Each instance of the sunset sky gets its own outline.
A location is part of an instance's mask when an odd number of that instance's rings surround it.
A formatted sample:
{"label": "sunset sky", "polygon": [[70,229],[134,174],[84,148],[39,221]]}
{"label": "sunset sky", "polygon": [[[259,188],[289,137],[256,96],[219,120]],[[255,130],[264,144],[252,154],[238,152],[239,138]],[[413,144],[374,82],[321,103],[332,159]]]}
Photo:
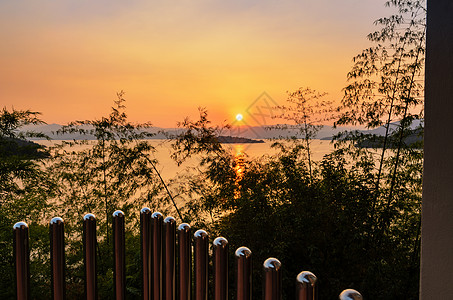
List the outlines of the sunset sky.
{"label": "sunset sky", "polygon": [[352,57],[370,44],[365,36],[374,29],[373,20],[391,13],[381,0],[318,0],[278,1],[256,0],[226,1],[208,0],[152,1],[80,0],[76,1],[16,0],[12,1],[0,1],[0,107],[37,110],[43,113],[42,118],[48,123],[64,123],[74,120],[99,118],[109,112],[117,91],[124,90],[129,118],[135,122],[151,121],[155,126],[172,127],[186,116],[197,117],[197,107],[206,107],[214,123],[234,121],[236,114],[241,113],[247,118],[244,112],[264,91],[280,105],[286,100],[286,92],[305,86],[329,93],[330,99],[338,101],[346,81],[346,74],[352,65]]}

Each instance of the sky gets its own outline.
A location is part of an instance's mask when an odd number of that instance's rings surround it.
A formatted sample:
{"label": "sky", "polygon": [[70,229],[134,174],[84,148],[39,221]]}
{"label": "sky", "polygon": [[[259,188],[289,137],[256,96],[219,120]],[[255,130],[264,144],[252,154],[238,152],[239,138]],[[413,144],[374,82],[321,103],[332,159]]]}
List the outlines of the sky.
{"label": "sky", "polygon": [[236,115],[241,113],[247,122],[247,110],[263,93],[277,104],[284,104],[289,92],[305,87],[328,93],[328,100],[339,102],[353,56],[372,44],[365,37],[377,28],[372,23],[378,18],[390,15],[392,11],[380,0],[252,0],[189,0],[144,1],[90,0],[26,0],[5,1],[0,1],[0,107],[40,111],[45,122],[63,124],[70,121],[101,118],[109,113],[117,92],[124,90],[129,120],[136,122],[148,122],[161,127],[173,127],[186,116],[196,119],[199,107],[206,108],[213,123],[233,122]]}

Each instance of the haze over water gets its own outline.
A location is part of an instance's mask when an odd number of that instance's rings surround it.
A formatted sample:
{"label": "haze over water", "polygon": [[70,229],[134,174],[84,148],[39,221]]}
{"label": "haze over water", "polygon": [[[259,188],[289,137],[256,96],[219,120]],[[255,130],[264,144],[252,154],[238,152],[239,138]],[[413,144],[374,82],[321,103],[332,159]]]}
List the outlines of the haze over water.
{"label": "haze over water", "polygon": [[[186,161],[179,167],[174,160],[170,156],[172,152],[171,141],[167,140],[162,140],[152,139],[154,140],[146,140],[157,149],[152,155],[159,161],[157,167],[164,179],[168,180],[175,177],[179,172],[184,171],[187,167],[192,168],[197,166],[198,161],[198,157],[194,156]],[[264,143],[236,144],[223,144],[224,148],[236,157],[241,157],[245,160],[250,159],[256,159],[267,155],[269,156],[277,153],[278,149],[270,147],[276,140],[264,140]],[[333,149],[333,145],[327,140],[322,140],[314,139],[311,143],[311,156],[313,161],[320,161],[324,155],[330,153]],[[44,140],[37,140],[34,142],[47,146],[62,142],[57,140],[48,141]],[[76,151],[80,149],[86,149],[89,145],[81,145],[70,148],[71,150]],[[91,143],[95,143],[97,141],[88,141]]]}

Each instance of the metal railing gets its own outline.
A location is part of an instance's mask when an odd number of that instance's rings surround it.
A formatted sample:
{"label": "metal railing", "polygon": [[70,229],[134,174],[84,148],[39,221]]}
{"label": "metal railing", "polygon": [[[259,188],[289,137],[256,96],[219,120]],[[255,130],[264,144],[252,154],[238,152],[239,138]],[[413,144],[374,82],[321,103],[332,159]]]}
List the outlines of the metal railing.
{"label": "metal railing", "polygon": [[[197,230],[193,236],[193,252],[194,290],[192,294],[192,243],[191,228],[189,224],[183,223],[176,228],[176,220],[172,217],[163,218],[162,214],[158,212],[151,213],[150,208],[143,208],[140,212],[142,280],[142,299],[164,300],[206,300],[208,295],[209,235],[205,230]],[[64,220],[57,217],[50,220],[51,278],[52,298],[60,300],[66,298],[65,279]],[[30,299],[29,234],[26,222],[18,222],[13,226],[15,271],[17,299]],[[86,214],[83,219],[83,242],[85,277],[85,299],[97,299],[96,218],[93,214]],[[113,240],[114,254],[113,278],[115,299],[126,299],[125,228],[125,214],[120,210],[113,212]],[[214,300],[228,300],[228,261],[229,243],[224,237],[216,237],[212,247],[214,272],[213,276],[214,290]],[[236,269],[236,300],[252,300],[252,251],[246,247],[240,247],[235,251]],[[263,264],[263,300],[282,300],[282,265],[277,258],[268,258]],[[303,271],[296,276],[296,300],[318,300],[317,277],[309,271]],[[339,296],[339,300],[359,300],[363,297],[356,290],[346,289]],[[176,269],[176,261],[180,262]]]}

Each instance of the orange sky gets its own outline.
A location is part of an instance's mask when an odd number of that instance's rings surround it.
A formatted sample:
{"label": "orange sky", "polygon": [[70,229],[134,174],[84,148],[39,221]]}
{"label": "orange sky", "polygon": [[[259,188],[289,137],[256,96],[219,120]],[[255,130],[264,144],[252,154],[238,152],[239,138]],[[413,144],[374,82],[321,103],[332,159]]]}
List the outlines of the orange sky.
{"label": "orange sky", "polygon": [[69,1],[31,0],[0,1],[0,38],[2,42],[0,49],[0,107],[40,110],[46,123],[64,123],[78,119],[93,119],[108,114],[117,91],[124,90],[129,119],[138,122],[151,121],[155,126],[172,127],[186,116],[197,116],[197,106],[206,107],[214,122],[233,121],[236,114],[241,113],[263,92],[267,92],[276,102],[282,104],[286,98],[286,92],[305,86],[329,93],[332,100],[339,100],[353,56],[369,45],[366,35],[374,29],[373,20],[391,13],[383,1],[373,0],[221,1],[209,0],[124,1],[88,0]]}

